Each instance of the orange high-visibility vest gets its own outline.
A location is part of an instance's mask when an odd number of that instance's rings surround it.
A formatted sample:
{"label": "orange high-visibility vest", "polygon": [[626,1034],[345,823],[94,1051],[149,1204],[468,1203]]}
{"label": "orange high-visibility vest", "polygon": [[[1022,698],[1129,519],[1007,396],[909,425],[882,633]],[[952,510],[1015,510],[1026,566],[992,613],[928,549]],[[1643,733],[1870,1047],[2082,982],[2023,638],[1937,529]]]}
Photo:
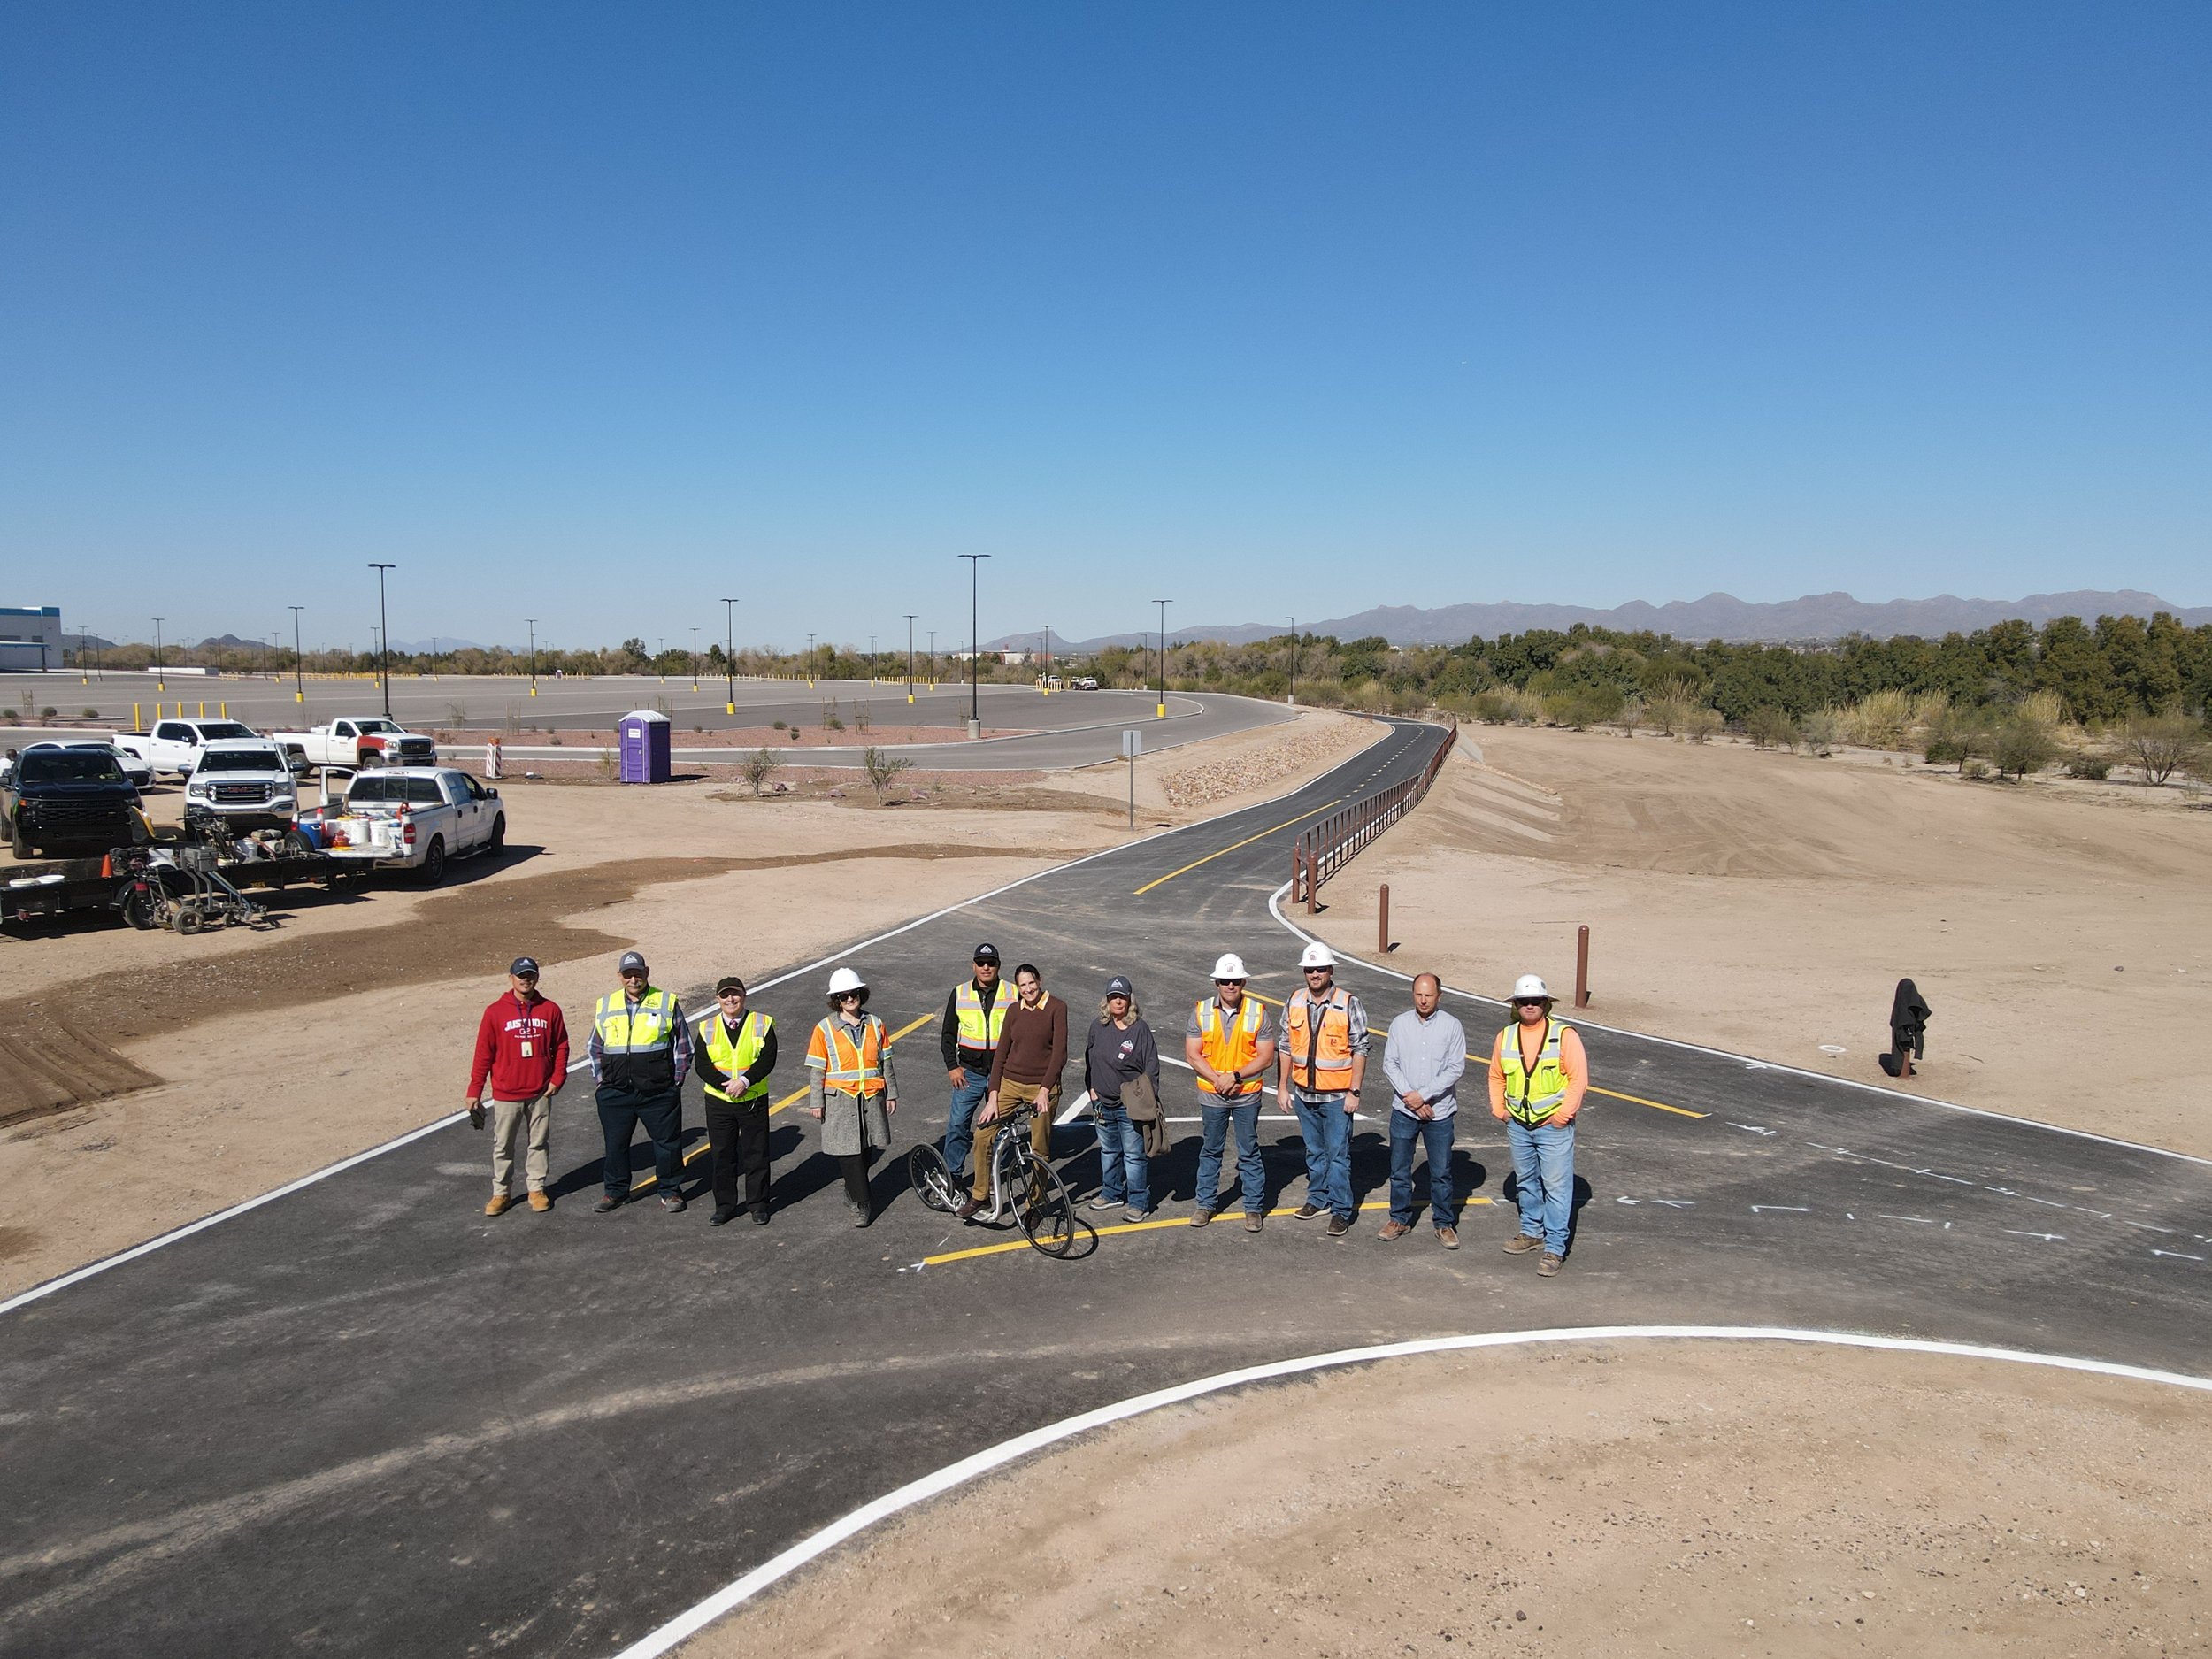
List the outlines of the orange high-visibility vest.
{"label": "orange high-visibility vest", "polygon": [[1284,1006],[1285,1042],[1289,1051],[1292,1086],[1311,1094],[1343,1093],[1351,1088],[1353,1057],[1350,1044],[1349,993],[1336,986],[1324,1001],[1313,1002],[1304,987],[1295,990]]}
{"label": "orange high-visibility vest", "polygon": [[[1207,998],[1196,1005],[1196,1017],[1201,1031],[1202,1051],[1208,1064],[1218,1072],[1234,1072],[1249,1064],[1255,1056],[1265,1013],[1257,999],[1247,994],[1237,1013],[1225,1024],[1219,1018],[1220,1008],[1217,998]],[[1211,1083],[1202,1077],[1197,1081],[1198,1089],[1210,1094],[1218,1093]]]}
{"label": "orange high-visibility vest", "polygon": [[809,1063],[820,1065],[825,1069],[824,1084],[826,1089],[865,1098],[884,1093],[886,1086],[880,1064],[886,1039],[884,1024],[875,1016],[864,1014],[858,1046],[849,1037],[842,1019],[836,1016],[826,1017],[813,1029],[807,1056]]}

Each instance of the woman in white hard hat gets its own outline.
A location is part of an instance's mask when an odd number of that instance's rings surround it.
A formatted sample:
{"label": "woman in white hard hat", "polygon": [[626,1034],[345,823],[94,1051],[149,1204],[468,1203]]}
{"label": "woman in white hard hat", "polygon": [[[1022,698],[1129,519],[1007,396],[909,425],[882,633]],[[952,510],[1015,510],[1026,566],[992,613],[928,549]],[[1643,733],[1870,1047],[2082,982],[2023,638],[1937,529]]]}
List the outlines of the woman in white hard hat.
{"label": "woman in white hard hat", "polygon": [[1564,1263],[1572,1213],[1574,1124],[1588,1087],[1587,1056],[1578,1032],[1550,1016],[1554,1000],[1541,977],[1528,973],[1516,982],[1509,1000],[1515,1022],[1502,1030],[1494,1044],[1488,1072],[1492,1116],[1506,1124],[1517,1189],[1521,1231],[1503,1247],[1509,1255],[1543,1251],[1537,1270],[1541,1276],[1554,1276]]}
{"label": "woman in white hard hat", "polygon": [[887,1033],[881,1019],[865,1011],[868,990],[856,971],[842,966],[833,972],[828,986],[829,1015],[813,1029],[804,1063],[809,1070],[810,1114],[822,1125],[823,1151],[838,1159],[844,1179],[846,1200],[856,1227],[866,1227],[873,1217],[867,1176],[867,1154],[890,1146],[889,1116],[897,1110],[896,1087]]}

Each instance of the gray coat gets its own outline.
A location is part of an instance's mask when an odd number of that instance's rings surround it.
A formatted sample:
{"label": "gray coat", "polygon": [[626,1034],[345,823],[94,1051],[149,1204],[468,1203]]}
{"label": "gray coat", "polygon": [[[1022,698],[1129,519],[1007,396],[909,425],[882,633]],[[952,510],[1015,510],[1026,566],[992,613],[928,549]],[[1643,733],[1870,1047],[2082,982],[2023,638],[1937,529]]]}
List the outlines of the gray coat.
{"label": "gray coat", "polygon": [[896,1096],[896,1082],[888,1043],[882,1049],[881,1068],[887,1093],[863,1101],[840,1092],[825,1090],[820,1067],[810,1062],[810,1109],[822,1110],[821,1134],[823,1152],[833,1156],[856,1156],[866,1149],[887,1149],[890,1145],[890,1122],[884,1101]]}

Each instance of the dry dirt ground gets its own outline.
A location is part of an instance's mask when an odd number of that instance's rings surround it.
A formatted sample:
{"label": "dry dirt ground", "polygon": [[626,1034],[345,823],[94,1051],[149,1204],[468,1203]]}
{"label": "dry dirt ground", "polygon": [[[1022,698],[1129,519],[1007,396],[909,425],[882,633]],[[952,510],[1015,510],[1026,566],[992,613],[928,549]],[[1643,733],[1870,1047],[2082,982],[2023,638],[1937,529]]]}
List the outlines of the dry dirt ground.
{"label": "dry dirt ground", "polygon": [[1986,1361],[1763,1344],[1673,1342],[1497,1350],[1401,1359],[1168,1409],[1092,1435],[886,1524],[703,1632],[679,1651],[690,1659],[780,1653],[987,1656],[1287,1654],[1304,1655],[1777,1655],[2199,1654],[2212,1635],[2212,1505],[2198,1471],[2212,1442],[2203,1394]]}
{"label": "dry dirt ground", "polygon": [[1815,757],[1565,730],[1471,726],[1426,803],[1322,890],[1327,909],[1313,928],[1342,949],[1374,957],[1378,884],[1391,886],[1394,968],[1436,971],[1457,986],[1500,995],[1518,973],[1534,971],[1571,991],[1577,925],[1593,927],[1592,1019],[1875,1083],[1895,980],[1912,977],[1934,1010],[1923,1071],[1901,1087],[1937,1097],[2212,1157],[2212,814],[2174,790],[2095,785],[2015,786],[1971,782],[1881,755]]}
{"label": "dry dirt ground", "polygon": [[[266,933],[234,928],[190,938],[95,926],[0,934],[0,1186],[14,1196],[0,1228],[0,1295],[19,1289],[270,1188],[435,1118],[461,1102],[477,1014],[503,985],[505,963],[526,951],[544,964],[543,987],[578,1026],[622,949],[641,948],[670,984],[695,984],[731,970],[755,977],[1131,836],[1113,802],[1076,788],[998,782],[892,810],[860,799],[762,799],[716,781],[644,789],[506,780],[500,787],[511,813],[510,856],[495,865],[460,862],[437,893],[394,884],[335,898],[315,887],[271,898],[278,926]],[[1199,808],[1148,813],[1135,833],[1267,799],[1336,759],[1333,741],[1319,753]],[[1244,754],[1249,740],[1228,738],[1224,751]]]}

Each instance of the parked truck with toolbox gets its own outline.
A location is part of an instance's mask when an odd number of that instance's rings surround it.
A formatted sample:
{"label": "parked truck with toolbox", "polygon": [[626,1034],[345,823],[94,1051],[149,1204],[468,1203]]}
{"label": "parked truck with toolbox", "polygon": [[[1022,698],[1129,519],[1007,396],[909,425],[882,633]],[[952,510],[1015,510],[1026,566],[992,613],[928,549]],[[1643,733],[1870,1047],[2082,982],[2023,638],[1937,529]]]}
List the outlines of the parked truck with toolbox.
{"label": "parked truck with toolbox", "polygon": [[438,759],[434,738],[409,732],[391,718],[380,716],[344,717],[304,731],[276,733],[273,739],[288,752],[300,755],[310,766],[354,771],[380,765],[434,766]]}
{"label": "parked truck with toolbox", "polygon": [[417,872],[426,885],[441,881],[449,858],[481,852],[495,855],[503,849],[506,825],[499,793],[458,768],[382,766],[354,775],[342,800],[301,813],[298,828],[308,842],[338,861]]}
{"label": "parked truck with toolbox", "polygon": [[187,780],[184,818],[188,831],[219,827],[232,834],[259,829],[289,829],[296,810],[296,787],[284,753],[273,739],[251,738],[207,741],[200,746],[196,764]]}
{"label": "parked truck with toolbox", "polygon": [[157,720],[150,732],[120,733],[113,740],[117,747],[142,760],[153,773],[186,777],[194,769],[201,748],[208,742],[256,738],[258,734],[244,723],[227,719],[177,719]]}

